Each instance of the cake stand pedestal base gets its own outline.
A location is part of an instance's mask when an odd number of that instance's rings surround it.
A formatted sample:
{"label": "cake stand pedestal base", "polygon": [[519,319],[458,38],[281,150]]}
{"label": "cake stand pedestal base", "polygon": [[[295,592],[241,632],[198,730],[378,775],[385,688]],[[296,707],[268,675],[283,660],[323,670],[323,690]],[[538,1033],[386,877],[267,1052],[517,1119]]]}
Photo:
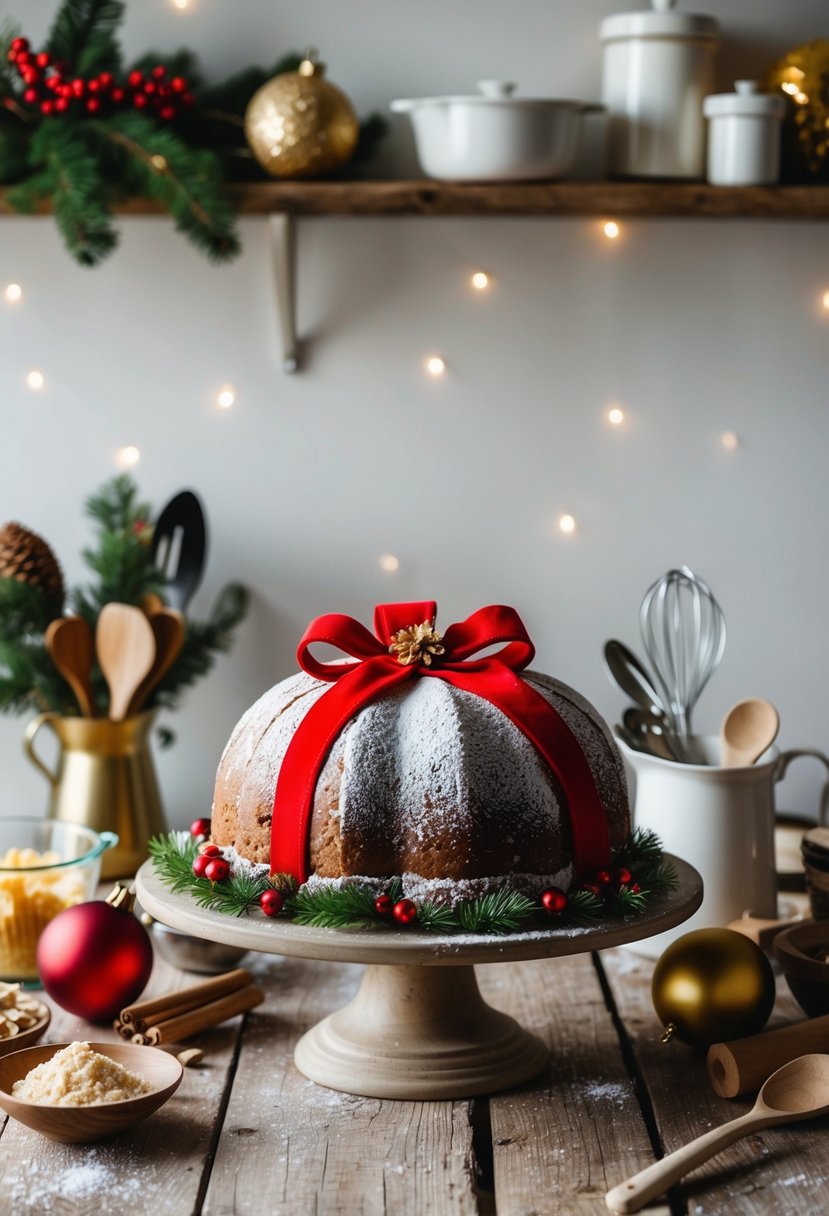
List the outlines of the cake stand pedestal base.
{"label": "cake stand pedestal base", "polygon": [[355,999],[310,1029],[298,1042],[293,1058],[302,1074],[323,1086],[363,1096],[419,1100],[461,1098],[513,1087],[535,1076],[548,1062],[548,1050],[540,1039],[520,1027],[512,1018],[489,1007],[480,995],[473,966],[369,965]]}

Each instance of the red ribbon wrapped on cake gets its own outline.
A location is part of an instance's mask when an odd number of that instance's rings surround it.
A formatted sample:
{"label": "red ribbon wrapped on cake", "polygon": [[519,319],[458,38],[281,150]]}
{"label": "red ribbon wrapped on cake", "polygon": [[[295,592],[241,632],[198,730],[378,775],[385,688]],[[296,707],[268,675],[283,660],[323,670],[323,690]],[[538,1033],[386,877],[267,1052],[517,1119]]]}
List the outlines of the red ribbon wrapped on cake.
{"label": "red ribbon wrapped on cake", "polygon": [[[297,728],[282,762],[275,792],[271,841],[271,872],[289,874],[302,883],[309,877],[309,831],[315,791],[326,757],[346,723],[363,708],[405,683],[417,679],[440,679],[495,706],[527,737],[554,774],[569,808],[573,863],[580,877],[609,865],[610,850],[607,820],[592,770],[579,742],[556,709],[519,674],[533,660],[535,649],[516,610],[500,605],[485,607],[440,633],[436,629],[436,603],[429,601],[377,606],[374,616],[374,635],[355,619],[339,613],[317,617],[307,628],[297,650],[299,665],[310,675],[332,687],[313,704]],[[355,661],[323,662],[314,657],[309,647],[322,643],[334,645]],[[494,646],[502,647],[494,653],[481,653]]]}

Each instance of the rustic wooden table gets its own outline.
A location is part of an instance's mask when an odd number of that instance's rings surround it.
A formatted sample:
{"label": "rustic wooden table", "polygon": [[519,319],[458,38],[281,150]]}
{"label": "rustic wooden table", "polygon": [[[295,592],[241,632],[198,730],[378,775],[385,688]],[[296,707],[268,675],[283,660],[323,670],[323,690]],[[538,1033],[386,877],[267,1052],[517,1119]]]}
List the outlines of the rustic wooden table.
{"label": "rustic wooden table", "polygon": [[[206,1053],[202,1066],[187,1069],[180,1090],[162,1110],[132,1132],[94,1146],[55,1145],[9,1120],[0,1133],[0,1213],[68,1216],[358,1216],[583,1216],[605,1212],[604,1191],[661,1154],[747,1109],[749,1102],[716,1099],[706,1080],[703,1060],[679,1045],[662,1046],[648,996],[652,964],[623,948],[586,956],[478,967],[483,996],[549,1042],[553,1063],[536,1082],[485,1100],[415,1103],[358,1098],[317,1087],[295,1071],[291,1053],[300,1033],[355,993],[360,966],[249,955],[247,962],[268,994],[265,1005],[194,1040]],[[700,1216],[821,1216],[829,1210],[829,1127],[824,1120],[756,1134],[721,1153],[664,1203],[646,1209],[652,1214]],[[56,1010],[46,1041],[116,1038],[114,1034]],[[151,983],[153,994],[197,981],[158,960]],[[800,1016],[781,980],[776,1023]]]}

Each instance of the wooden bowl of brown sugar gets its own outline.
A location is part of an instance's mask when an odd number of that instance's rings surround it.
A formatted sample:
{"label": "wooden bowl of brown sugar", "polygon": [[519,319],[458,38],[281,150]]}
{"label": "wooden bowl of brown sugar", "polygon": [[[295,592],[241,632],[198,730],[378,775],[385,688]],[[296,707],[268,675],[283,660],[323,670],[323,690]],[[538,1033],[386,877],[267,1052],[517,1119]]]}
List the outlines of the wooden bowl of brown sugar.
{"label": "wooden bowl of brown sugar", "polygon": [[129,1071],[149,1086],[148,1092],[121,1100],[79,1105],[58,1105],[28,1100],[12,1093],[15,1083],[24,1079],[35,1068],[50,1061],[62,1050],[75,1045],[69,1044],[40,1045],[15,1052],[0,1058],[0,1106],[9,1116],[51,1139],[64,1143],[85,1143],[107,1138],[131,1127],[159,1109],[173,1094],[181,1082],[183,1071],[181,1064],[173,1055],[152,1047],[107,1043],[88,1043],[93,1051]]}

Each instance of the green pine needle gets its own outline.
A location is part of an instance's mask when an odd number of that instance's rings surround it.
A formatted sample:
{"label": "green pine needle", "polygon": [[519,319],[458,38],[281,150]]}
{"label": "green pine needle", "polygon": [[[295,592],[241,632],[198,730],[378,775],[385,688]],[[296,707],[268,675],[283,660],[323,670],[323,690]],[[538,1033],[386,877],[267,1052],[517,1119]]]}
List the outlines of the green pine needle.
{"label": "green pine needle", "polygon": [[428,900],[419,906],[417,914],[417,923],[419,927],[432,932],[447,933],[456,932],[458,928],[458,922],[452,909],[445,905],[438,905]]}
{"label": "green pine needle", "polygon": [[505,888],[493,893],[468,901],[464,901],[457,906],[457,915],[460,926],[465,932],[488,934],[508,933],[520,930],[537,910],[536,904],[521,893]]}
{"label": "green pine needle", "polygon": [[64,0],[53,22],[46,46],[54,59],[67,62],[71,73],[87,78],[105,69],[114,70],[120,66],[120,54],[115,34],[124,14],[124,4],[119,0]]}
{"label": "green pine needle", "polygon": [[565,913],[568,920],[577,925],[588,925],[593,924],[606,917],[605,903],[591,892],[582,890],[577,890],[568,894]]}
{"label": "green pine needle", "polygon": [[301,888],[286,903],[286,907],[296,923],[322,928],[365,927],[378,923],[374,905],[375,895],[370,889],[354,885],[345,885],[341,887],[325,886],[310,890],[306,887]]}

